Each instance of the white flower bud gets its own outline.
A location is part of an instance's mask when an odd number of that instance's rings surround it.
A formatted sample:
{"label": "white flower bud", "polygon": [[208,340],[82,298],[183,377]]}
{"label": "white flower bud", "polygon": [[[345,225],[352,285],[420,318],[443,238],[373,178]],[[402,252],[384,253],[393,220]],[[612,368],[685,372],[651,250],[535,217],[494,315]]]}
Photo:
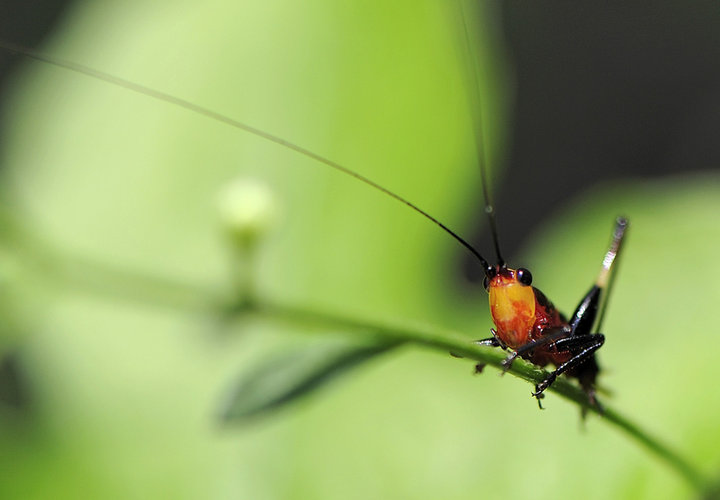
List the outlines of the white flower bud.
{"label": "white flower bud", "polygon": [[277,204],[271,191],[266,184],[254,179],[241,178],[230,182],[219,191],[217,199],[217,206],[223,226],[235,243],[245,246],[252,244],[268,230],[274,223],[277,217]]}

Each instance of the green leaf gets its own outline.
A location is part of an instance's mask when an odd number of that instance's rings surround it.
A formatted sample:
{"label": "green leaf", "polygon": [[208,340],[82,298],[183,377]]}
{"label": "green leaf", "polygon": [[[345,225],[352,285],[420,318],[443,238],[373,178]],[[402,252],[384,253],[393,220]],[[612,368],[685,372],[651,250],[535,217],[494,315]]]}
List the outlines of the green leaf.
{"label": "green leaf", "polygon": [[398,341],[358,345],[358,341],[331,339],[319,344],[299,346],[296,350],[268,359],[241,376],[221,416],[225,422],[236,422],[277,410],[294,401],[310,394],[339,376],[387,351],[399,345]]}

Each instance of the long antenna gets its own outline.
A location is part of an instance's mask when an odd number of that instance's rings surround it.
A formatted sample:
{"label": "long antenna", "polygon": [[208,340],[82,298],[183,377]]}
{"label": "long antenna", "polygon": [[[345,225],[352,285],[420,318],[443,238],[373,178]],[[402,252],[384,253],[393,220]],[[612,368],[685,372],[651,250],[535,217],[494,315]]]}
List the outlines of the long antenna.
{"label": "long antenna", "polygon": [[483,134],[482,111],[479,80],[477,59],[471,56],[471,38],[465,9],[462,0],[459,0],[460,13],[464,34],[464,57],[466,61],[465,66],[470,74],[471,86],[468,97],[470,101],[471,113],[474,133],[473,137],[476,149],[476,155],[481,177],[482,188],[485,205],[484,210],[487,216],[497,259],[498,266],[505,267],[505,262],[501,254],[496,223],[495,210],[491,200],[488,188],[487,163],[487,148],[483,147],[485,143]]}
{"label": "long antenna", "polygon": [[139,94],[175,105],[210,119],[230,126],[277,144],[353,177],[393,198],[402,203],[432,222],[451,236],[474,255],[480,262],[485,273],[489,272],[491,268],[486,259],[471,245],[465,240],[438,220],[411,202],[376,183],[368,178],[333,161],[291,142],[209,109],[160,91],[155,90],[110,74],[99,71],[80,64],[43,54],[34,50],[0,40],[0,47],[12,53],[20,54],[33,59],[121,87]]}

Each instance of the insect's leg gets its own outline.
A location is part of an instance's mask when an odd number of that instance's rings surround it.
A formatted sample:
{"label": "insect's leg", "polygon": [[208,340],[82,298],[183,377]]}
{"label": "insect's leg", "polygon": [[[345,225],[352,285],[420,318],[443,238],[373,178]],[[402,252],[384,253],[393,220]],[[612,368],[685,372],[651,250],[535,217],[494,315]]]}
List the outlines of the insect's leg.
{"label": "insect's leg", "polygon": [[[611,243],[609,248],[603,260],[602,268],[594,284],[577,307],[570,321],[570,325],[572,329],[572,335],[583,335],[591,333],[596,317],[598,319],[595,331],[600,330],[607,303],[607,299],[613,282],[613,266],[620,251],[622,242],[628,225],[627,219],[621,217],[616,220]],[[605,298],[601,307],[601,299]]]}
{"label": "insect's leg", "polygon": [[503,369],[501,374],[506,373],[511,367],[515,359],[536,348],[543,345],[554,342],[561,338],[567,337],[572,333],[569,327],[560,327],[547,330],[550,332],[541,338],[527,343],[521,346],[509,355],[502,363]]}
{"label": "insect's leg", "polygon": [[[475,341],[474,343],[480,345],[484,345],[494,347],[501,347],[504,351],[508,347],[500,340],[495,329],[491,329],[492,337]],[[477,363],[475,367],[475,373],[478,374],[483,372],[485,365],[485,363]]]}
{"label": "insect's leg", "polygon": [[583,363],[573,371],[573,375],[577,377],[581,387],[587,395],[590,405],[602,410],[602,409],[596,399],[595,381],[600,370],[597,361],[596,356],[591,356],[587,361]]}
{"label": "insect's leg", "polygon": [[[594,387],[589,388],[585,390],[588,400],[590,406],[595,408],[600,414],[604,414],[604,408],[596,398],[596,391]],[[581,406],[581,417],[583,420],[586,418],[588,411],[588,406]]]}
{"label": "insect's leg", "polygon": [[568,337],[557,341],[556,344],[559,350],[565,350],[573,352],[572,358],[559,366],[540,383],[536,385],[536,391],[531,395],[538,397],[556,380],[557,376],[565,372],[578,366],[584,362],[592,358],[594,352],[604,344],[605,339],[604,334],[590,334],[577,337]]}
{"label": "insect's leg", "polygon": [[[500,347],[505,350],[507,348],[501,341],[497,335],[495,330],[491,328],[491,332],[493,335],[493,337],[478,340],[474,341],[475,344],[488,346],[493,347]],[[485,364],[481,363],[476,364],[475,373],[480,373],[483,371]],[[463,358],[464,356],[458,354],[450,351],[450,355],[457,358]]]}
{"label": "insect's leg", "polygon": [[500,347],[506,351],[507,347],[501,340],[497,335],[496,329],[491,329],[491,334],[492,332],[493,337],[477,340],[473,343],[480,345],[484,345],[494,347]]}
{"label": "insect's leg", "polygon": [[605,294],[605,299],[600,307],[599,317],[595,329],[596,332],[601,330],[604,317],[607,307],[608,299],[614,283],[614,279],[618,265],[617,260],[620,253],[621,247],[629,222],[623,217],[618,217],[616,223],[611,244],[609,249],[603,261],[603,268],[596,282],[606,290]]}
{"label": "insect's leg", "polygon": [[602,288],[596,284],[593,285],[578,305],[569,322],[572,336],[585,335],[590,334],[597,315],[602,292]]}

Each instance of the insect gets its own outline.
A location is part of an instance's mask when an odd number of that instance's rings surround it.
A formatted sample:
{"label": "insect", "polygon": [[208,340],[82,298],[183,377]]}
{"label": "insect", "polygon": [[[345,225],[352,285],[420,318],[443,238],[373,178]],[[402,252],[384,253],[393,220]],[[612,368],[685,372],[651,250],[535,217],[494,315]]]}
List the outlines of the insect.
{"label": "insect", "polygon": [[[601,324],[602,314],[601,300],[610,287],[614,259],[620,248],[626,225],[624,221],[617,223],[613,244],[607,254],[601,276],[568,322],[538,289],[532,287],[530,272],[523,269],[514,270],[507,267],[500,254],[496,232],[493,228],[493,236],[497,252],[497,263],[492,265],[463,239],[434,217],[406,199],[338,163],[295,144],[261,130],[204,110],[196,106],[126,81],[122,82],[76,65],[61,64],[65,67],[121,84],[126,87],[194,110],[216,120],[227,122],[250,133],[255,134],[354,177],[406,205],[440,227],[467,248],[478,258],[486,277],[490,297],[491,311],[496,327],[493,338],[481,341],[486,344],[512,350],[505,365],[509,368],[513,360],[520,356],[542,366],[552,363],[558,366],[557,370],[536,388],[534,395],[540,399],[544,390],[551,385],[557,375],[564,373],[578,378],[590,397],[594,402],[594,386],[597,369],[594,354],[603,343],[604,337],[593,329],[593,323]],[[491,205],[486,197],[486,207],[492,215]],[[494,218],[490,215],[490,223],[494,228]],[[45,59],[55,65],[60,61]]]}
{"label": "insect", "polygon": [[532,287],[532,274],[525,268],[512,269],[507,267],[498,250],[498,262],[494,265],[483,262],[485,270],[485,286],[488,291],[491,312],[496,328],[491,330],[493,337],[477,341],[481,344],[493,346],[512,351],[503,363],[504,370],[509,369],[516,357],[522,357],[541,367],[553,363],[557,368],[536,386],[533,396],[537,398],[539,403],[544,391],[563,373],[576,377],[592,404],[597,404],[595,396],[595,384],[599,369],[594,354],[605,342],[604,334],[599,333],[607,303],[606,297],[612,285],[613,270],[628,224],[627,218],[619,217],[616,221],[610,246],[604,257],[601,270],[595,282],[580,302],[569,320],[564,317],[538,288]]}

